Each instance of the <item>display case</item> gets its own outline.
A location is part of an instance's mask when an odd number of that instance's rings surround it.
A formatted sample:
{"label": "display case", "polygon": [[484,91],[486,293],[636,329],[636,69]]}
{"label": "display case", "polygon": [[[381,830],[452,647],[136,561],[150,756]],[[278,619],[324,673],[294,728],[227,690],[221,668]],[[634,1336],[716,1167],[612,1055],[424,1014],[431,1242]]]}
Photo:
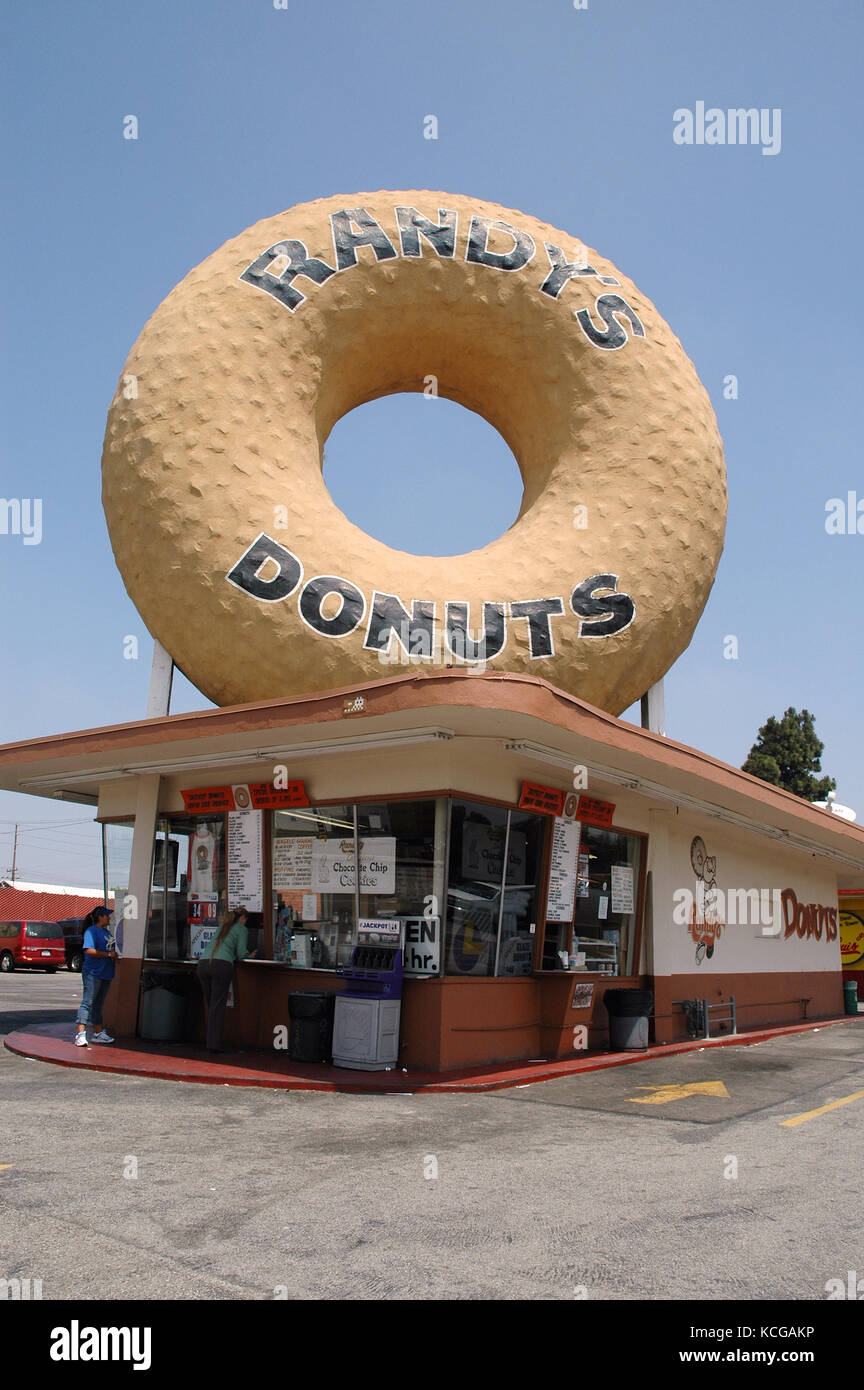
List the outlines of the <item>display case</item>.
{"label": "display case", "polygon": [[615,941],[584,936],[574,936],[572,949],[574,953],[584,953],[585,960],[584,969],[590,972],[614,976],[618,974],[618,946]]}

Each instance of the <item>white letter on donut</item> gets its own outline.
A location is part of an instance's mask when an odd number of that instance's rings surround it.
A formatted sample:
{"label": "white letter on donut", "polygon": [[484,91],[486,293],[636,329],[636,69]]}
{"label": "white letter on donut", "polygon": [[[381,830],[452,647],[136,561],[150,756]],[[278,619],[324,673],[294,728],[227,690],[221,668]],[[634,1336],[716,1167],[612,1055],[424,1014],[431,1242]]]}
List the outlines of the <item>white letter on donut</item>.
{"label": "white letter on donut", "polygon": [[[320,259],[309,256],[305,245],[300,240],[288,240],[274,244],[246,268],[239,279],[270,294],[293,312],[307,297],[293,287],[293,281],[299,274],[320,285],[337,272]],[[274,261],[278,263],[278,273],[274,274],[268,269]]]}
{"label": "white letter on donut", "polygon": [[472,664],[489,661],[500,653],[506,642],[506,604],[498,602],[483,602],[483,626],[481,635],[475,640],[470,634],[469,603],[448,601],[445,606],[445,632],[447,648],[459,660]]}
{"label": "white letter on donut", "polygon": [[567,280],[572,279],[596,277],[602,284],[617,285],[621,283],[614,277],[601,275],[589,264],[577,262],[567,263],[564,251],[550,243],[543,242],[550,262],[550,273],[540,287],[540,291],[556,299]]}
{"label": "white letter on donut", "polygon": [[[298,610],[301,620],[317,634],[332,638],[341,638],[353,632],[364,616],[366,605],[364,596],[357,586],[337,576],[319,575],[309,579],[301,592],[298,603]],[[341,601],[338,612],[325,618],[322,613],[323,602],[332,594],[336,594]]]}
{"label": "white letter on donut", "polygon": [[645,331],[641,321],[624,299],[617,295],[606,294],[598,297],[595,302],[595,310],[608,328],[605,333],[597,329],[592,322],[589,311],[581,309],[573,313],[586,337],[598,348],[614,350],[623,347],[628,340],[627,333],[617,315],[622,315],[628,320],[635,336],[645,337]]}
{"label": "white letter on donut", "polygon": [[398,226],[403,257],[423,257],[419,236],[424,236],[440,257],[453,258],[455,251],[455,243],[458,226],[458,212],[438,208],[439,224],[435,224],[418,212],[415,207],[397,206],[395,210]]}
{"label": "white letter on donut", "polygon": [[[373,594],[369,620],[363,645],[366,649],[379,651],[388,648],[394,633],[407,654],[412,651],[421,656],[432,653],[436,605],[434,601],[424,600],[412,600],[411,615],[396,595],[382,593],[376,590]],[[423,650],[418,652],[418,641]]]}
{"label": "white letter on donut", "polygon": [[[582,618],[598,618],[596,622],[580,622],[578,636],[583,637],[601,637],[613,635],[626,629],[635,617],[635,606],[629,595],[614,592],[619,576],[611,574],[596,574],[573,589],[570,602],[572,610]],[[603,589],[611,589],[612,593],[595,598],[594,592]]]}
{"label": "white letter on donut", "polygon": [[[329,215],[338,271],[357,265],[356,247],[371,246],[378,261],[397,257],[397,251],[377,221],[362,207],[351,209],[343,209]],[[352,232],[351,227],[352,222],[362,229],[359,233]]]}
{"label": "white letter on donut", "polygon": [[554,598],[511,602],[509,606],[511,619],[526,618],[528,622],[529,646],[531,659],[554,656],[555,652],[550,620],[551,616],[559,616],[564,614],[564,606],[561,597]]}
{"label": "white letter on donut", "polygon": [[[535,243],[529,235],[516,229],[509,223],[480,216],[472,216],[465,257],[466,261],[508,271],[521,270],[535,255]],[[493,230],[500,231],[512,237],[515,243],[513,249],[506,253],[495,253],[487,250],[489,233]]]}
{"label": "white letter on donut", "polygon": [[[228,582],[255,598],[267,602],[275,602],[284,599],[294,591],[302,580],[303,567],[298,557],[267,535],[262,532],[226,576]],[[275,563],[278,572],[269,580],[260,579],[259,573],[268,561]]]}

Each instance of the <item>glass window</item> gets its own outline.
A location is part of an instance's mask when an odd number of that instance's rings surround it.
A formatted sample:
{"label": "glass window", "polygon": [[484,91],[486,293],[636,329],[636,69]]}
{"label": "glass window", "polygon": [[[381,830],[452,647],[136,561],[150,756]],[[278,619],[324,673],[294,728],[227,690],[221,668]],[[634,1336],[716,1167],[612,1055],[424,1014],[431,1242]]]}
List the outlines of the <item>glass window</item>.
{"label": "glass window", "polygon": [[[443,896],[444,844],[446,832],[446,798],[436,801],[402,801],[348,805],[275,812],[273,819],[273,958],[304,968],[336,969],[348,966],[357,937],[356,924],[358,918],[421,918],[436,896]],[[435,973],[434,945],[423,940],[426,973]],[[360,883],[356,883],[356,850],[359,845]],[[439,845],[437,875],[435,849]]]}
{"label": "glass window", "polygon": [[113,898],[115,908],[119,908],[122,900],[128,892],[134,827],[132,823],[103,824],[104,880],[107,885],[109,898]]}
{"label": "glass window", "polygon": [[577,956],[577,969],[609,975],[631,975],[639,964],[634,959],[636,910],[642,847],[642,838],[582,824],[580,840],[577,886],[572,919],[567,922],[547,922],[543,961],[544,969],[560,968],[557,952],[561,949]]}
{"label": "glass window", "polygon": [[448,798],[425,801],[402,801],[357,805],[361,866],[359,919],[395,917],[404,923],[404,970],[407,975],[434,975],[441,972],[441,935],[440,910],[444,892]]}
{"label": "glass window", "polygon": [[506,877],[497,969],[495,973],[500,976],[527,975],[532,973],[540,879],[546,822],[542,816],[514,810],[510,814]]}
{"label": "glass window", "polygon": [[452,807],[447,904],[446,966],[447,974],[481,976],[529,974],[533,968],[533,936],[545,825],[543,817],[504,808],[457,800]]}
{"label": "glass window", "polygon": [[55,939],[63,935],[62,928],[56,923],[27,923],[24,934],[26,938],[40,939]]}
{"label": "glass window", "polygon": [[360,917],[423,916],[425,901],[433,895],[435,801],[419,802],[400,801],[391,803],[365,804],[357,806],[361,861]]}
{"label": "glass window", "polygon": [[223,815],[197,816],[176,815],[160,820],[155,846],[145,954],[151,957],[169,959],[188,959],[198,952],[202,931],[207,931],[221,918],[226,906],[226,821]]}
{"label": "glass window", "polygon": [[351,804],[273,812],[272,866],[274,958],[302,968],[335,969],[347,964],[356,938],[354,866],[355,834],[354,808]]}

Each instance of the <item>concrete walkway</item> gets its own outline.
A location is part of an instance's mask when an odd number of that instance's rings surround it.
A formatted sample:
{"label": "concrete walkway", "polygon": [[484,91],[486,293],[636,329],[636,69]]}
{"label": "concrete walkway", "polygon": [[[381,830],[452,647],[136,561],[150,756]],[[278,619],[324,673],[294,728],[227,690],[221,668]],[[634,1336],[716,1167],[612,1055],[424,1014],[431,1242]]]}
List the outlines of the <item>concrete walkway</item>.
{"label": "concrete walkway", "polygon": [[643,1051],[590,1053],[558,1061],[545,1059],[493,1064],[445,1072],[395,1070],[370,1073],[338,1068],[328,1064],[294,1062],[279,1051],[244,1049],[214,1057],[200,1047],[123,1038],[110,1045],[92,1044],[85,1049],[73,1044],[74,1023],[44,1023],[6,1035],[5,1046],[18,1055],[56,1065],[150,1078],[210,1084],[275,1089],[362,1093],[475,1092],[507,1088],[709,1048],[748,1045],[787,1034],[814,1032],[851,1019],[846,1016],[786,1026],[764,1028],[708,1040],[700,1039],[650,1047]]}

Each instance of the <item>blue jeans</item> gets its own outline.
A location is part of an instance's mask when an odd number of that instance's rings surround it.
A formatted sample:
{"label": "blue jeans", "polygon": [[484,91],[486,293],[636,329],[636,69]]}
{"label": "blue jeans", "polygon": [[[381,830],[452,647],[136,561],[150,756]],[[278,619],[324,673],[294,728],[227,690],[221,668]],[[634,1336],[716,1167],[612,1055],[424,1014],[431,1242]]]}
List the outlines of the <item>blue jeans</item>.
{"label": "blue jeans", "polygon": [[77,1014],[77,1022],[92,1026],[100,1030],[103,1026],[102,1015],[103,1003],[112,982],[111,979],[104,979],[97,976],[92,972],[84,970],[82,976],[83,998]]}

